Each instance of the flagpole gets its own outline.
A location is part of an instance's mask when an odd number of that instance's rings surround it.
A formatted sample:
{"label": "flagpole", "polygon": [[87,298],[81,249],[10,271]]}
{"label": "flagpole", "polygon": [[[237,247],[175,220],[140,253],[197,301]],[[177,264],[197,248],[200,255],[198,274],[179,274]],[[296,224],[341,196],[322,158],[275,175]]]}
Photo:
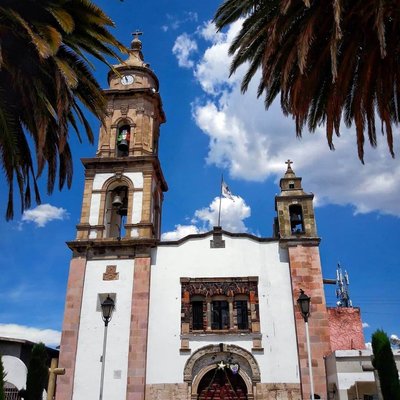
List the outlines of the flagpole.
{"label": "flagpole", "polygon": [[219,206],[218,221],[218,225],[216,226],[220,227],[221,208],[222,196],[222,192],[223,178],[223,174],[221,174],[221,178],[220,191],[220,199]]}

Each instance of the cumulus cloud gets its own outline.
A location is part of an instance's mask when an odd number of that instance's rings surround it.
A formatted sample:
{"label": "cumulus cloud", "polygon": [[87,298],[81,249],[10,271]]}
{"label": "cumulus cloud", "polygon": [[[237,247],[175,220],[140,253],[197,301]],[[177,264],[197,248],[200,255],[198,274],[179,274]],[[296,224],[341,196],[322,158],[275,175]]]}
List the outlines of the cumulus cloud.
{"label": "cumulus cloud", "polygon": [[165,32],[169,31],[170,30],[176,30],[182,25],[188,22],[197,22],[198,20],[198,14],[195,12],[190,11],[188,12],[184,12],[182,16],[180,16],[169,14],[166,15],[167,23],[163,25],[162,25],[161,29]]}
{"label": "cumulus cloud", "polygon": [[[193,118],[200,129],[209,138],[209,149],[206,162],[228,170],[231,177],[238,179],[252,181],[263,181],[271,176],[277,180],[281,177],[285,169],[284,161],[289,158],[294,161],[293,168],[298,175],[304,177],[304,189],[317,194],[316,205],[332,204],[343,205],[353,204],[355,213],[367,213],[373,211],[400,216],[400,204],[397,200],[400,196],[400,164],[391,158],[388,152],[385,137],[378,138],[378,149],[372,149],[367,143],[365,150],[365,165],[361,164],[357,156],[356,137],[354,129],[341,128],[341,137],[335,140],[336,151],[330,151],[325,136],[325,127],[320,127],[313,135],[305,131],[301,140],[295,137],[295,125],[292,119],[283,115],[278,101],[274,102],[267,112],[264,107],[263,99],[257,99],[257,88],[260,76],[258,72],[245,95],[240,92],[240,82],[247,68],[240,68],[233,76],[229,77],[229,68],[231,61],[227,54],[230,43],[240,29],[241,21],[232,24],[225,34],[216,37],[211,24],[205,24],[196,30],[199,40],[204,40],[207,48],[189,63],[203,93],[202,98],[193,98],[192,109]],[[398,140],[395,149],[396,154],[400,154]]]}
{"label": "cumulus cloud", "polygon": [[61,337],[61,332],[55,330],[49,329],[45,329],[30,327],[14,324],[0,324],[0,337],[3,337],[17,339],[28,340],[36,343],[41,342],[45,343],[48,346],[54,347],[59,345]]}
{"label": "cumulus cloud", "polygon": [[181,225],[179,224],[175,226],[175,230],[173,231],[166,232],[162,234],[161,239],[167,241],[173,241],[182,238],[191,234],[198,234],[203,232],[200,228],[194,225]]}
{"label": "cumulus cloud", "polygon": [[24,222],[31,222],[35,223],[39,227],[43,227],[49,222],[55,220],[64,220],[68,218],[68,212],[63,208],[58,208],[49,204],[43,204],[31,209],[27,210],[23,213],[22,220]]}
{"label": "cumulus cloud", "polygon": [[370,326],[367,322],[363,322],[362,325],[363,328],[369,328]]}
{"label": "cumulus cloud", "polygon": [[193,67],[194,63],[190,58],[192,54],[196,52],[198,49],[196,41],[192,40],[186,33],[184,33],[177,37],[174,44],[172,51],[177,58],[179,66],[186,68],[190,68]]}
{"label": "cumulus cloud", "polygon": [[[190,234],[196,234],[206,232],[213,229],[213,227],[218,225],[218,218],[220,198],[216,197],[208,206],[195,211],[191,225],[176,225],[174,231],[170,231],[162,234],[162,240],[177,240]],[[220,223],[224,230],[231,232],[247,232],[248,230],[243,221],[251,215],[251,209],[240,196],[233,195],[234,201],[227,198],[221,198],[221,219]]]}
{"label": "cumulus cloud", "polygon": [[400,339],[396,334],[392,334],[390,337],[390,341],[392,345],[397,346],[399,346],[400,348]]}

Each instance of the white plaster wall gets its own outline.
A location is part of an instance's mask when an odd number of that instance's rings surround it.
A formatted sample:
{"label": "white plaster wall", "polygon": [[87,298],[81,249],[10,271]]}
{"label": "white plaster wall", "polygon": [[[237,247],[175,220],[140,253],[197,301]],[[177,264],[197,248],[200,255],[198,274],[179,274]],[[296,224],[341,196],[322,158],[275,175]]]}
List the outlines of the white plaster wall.
{"label": "white plaster wall", "polygon": [[132,213],[132,223],[135,224],[140,222],[141,220],[142,214],[142,210],[143,192],[134,192],[133,198]]}
{"label": "white plaster wall", "polygon": [[[99,398],[101,366],[100,359],[103,347],[104,323],[101,317],[101,313],[98,309],[98,293],[116,293],[116,307],[108,328],[107,350],[105,368],[104,399],[122,400],[126,399],[127,374],[131,309],[131,304],[133,285],[134,260],[104,260],[88,261],[86,269],[78,341],[73,394],[73,400],[87,400],[90,392],[90,398]],[[119,280],[103,281],[103,275],[107,265],[116,265],[119,276]]]}
{"label": "white plaster wall", "polygon": [[93,190],[101,190],[105,182],[110,178],[116,174],[112,173],[99,173],[101,174],[96,174],[93,181]]}
{"label": "white plaster wall", "polygon": [[[192,239],[178,246],[160,246],[153,251],[152,264],[149,333],[148,338],[147,383],[178,383],[183,381],[183,371],[190,354],[180,354],[181,290],[180,277],[235,277],[258,276],[259,307],[262,339],[264,354],[253,353],[261,371],[261,381],[265,383],[281,382],[292,383],[299,383],[296,340],[290,282],[289,267],[286,252],[279,251],[278,242],[261,243],[245,238],[232,238],[224,236],[226,247],[221,249],[210,249],[210,237]],[[190,340],[191,355],[198,349],[209,344],[228,343],[237,345],[251,352],[252,340],[248,335],[204,335]]]}
{"label": "white plaster wall", "polygon": [[101,194],[99,193],[93,193],[92,195],[90,211],[89,220],[89,224],[92,225],[97,225],[99,220],[99,214],[101,198]]}
{"label": "white plaster wall", "polygon": [[6,375],[5,380],[10,383],[14,385],[20,390],[25,388],[26,384],[27,372],[27,368],[23,361],[18,358],[13,356],[6,355],[1,357]]}

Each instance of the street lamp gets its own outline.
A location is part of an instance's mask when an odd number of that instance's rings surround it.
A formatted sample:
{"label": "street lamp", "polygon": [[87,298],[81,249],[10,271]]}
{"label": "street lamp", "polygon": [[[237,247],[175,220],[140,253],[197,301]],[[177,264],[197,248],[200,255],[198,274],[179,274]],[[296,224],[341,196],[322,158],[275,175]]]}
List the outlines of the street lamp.
{"label": "street lamp", "polygon": [[307,348],[308,358],[309,369],[310,383],[310,388],[311,394],[310,398],[314,400],[314,390],[312,370],[311,350],[310,345],[309,332],[308,323],[308,319],[310,315],[310,305],[311,297],[307,296],[301,288],[300,293],[298,300],[297,298],[297,303],[299,307],[300,312],[303,318],[305,323],[306,337]]}
{"label": "street lamp", "polygon": [[108,295],[106,299],[101,303],[102,318],[105,326],[104,330],[103,347],[103,351],[101,359],[102,365],[101,371],[100,390],[100,395],[99,399],[102,400],[103,396],[104,375],[105,367],[106,348],[107,338],[107,334],[108,324],[112,317],[113,309],[114,311],[115,305],[114,300]]}

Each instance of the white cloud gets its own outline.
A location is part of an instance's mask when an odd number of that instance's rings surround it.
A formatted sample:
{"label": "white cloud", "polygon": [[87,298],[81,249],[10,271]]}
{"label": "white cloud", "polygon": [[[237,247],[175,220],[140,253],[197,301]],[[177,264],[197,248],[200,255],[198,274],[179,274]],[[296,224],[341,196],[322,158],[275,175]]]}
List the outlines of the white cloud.
{"label": "white cloud", "polygon": [[54,347],[59,345],[61,337],[61,332],[55,330],[49,329],[43,329],[14,324],[0,324],[0,337],[4,337],[18,339],[28,340],[36,343],[41,342],[45,343],[48,346]]}
{"label": "white cloud", "polygon": [[392,345],[396,346],[400,346],[400,339],[397,335],[393,334],[390,337],[390,341]]}
{"label": "white cloud", "polygon": [[[190,234],[196,234],[206,232],[213,229],[213,227],[218,225],[218,217],[220,200],[217,196],[208,206],[195,211],[192,221],[192,225],[176,225],[174,231],[170,231],[162,234],[162,240],[177,240]],[[240,196],[233,195],[234,201],[226,198],[221,198],[221,211],[220,224],[224,230],[231,232],[247,232],[248,230],[243,221],[251,215],[251,209]]]}
{"label": "white cloud", "polygon": [[[241,68],[229,79],[229,67],[231,60],[227,54],[230,43],[240,28],[240,21],[232,25],[225,34],[213,40],[212,27],[207,24],[197,29],[200,37],[206,40],[207,47],[197,62],[191,61],[193,73],[203,91],[204,97],[193,99],[192,111],[195,122],[209,140],[209,151],[205,162],[227,169],[232,178],[254,181],[262,181],[272,176],[277,180],[283,175],[285,168],[284,161],[289,158],[294,161],[293,168],[298,175],[304,177],[304,190],[318,194],[316,205],[333,204],[343,205],[352,204],[356,213],[367,213],[373,211],[400,216],[400,184],[400,165],[396,160],[392,160],[387,149],[386,138],[378,137],[379,143],[377,149],[372,149],[367,142],[365,148],[365,165],[361,164],[357,157],[356,138],[354,129],[341,128],[342,137],[334,139],[336,151],[330,151],[325,138],[325,127],[320,127],[313,135],[305,131],[301,140],[295,137],[295,122],[290,118],[283,116],[279,101],[275,101],[267,112],[264,107],[263,99],[257,99],[257,89],[260,73],[258,72],[245,95],[240,92],[240,82],[247,69]],[[395,141],[395,153],[400,155],[399,140]]]}
{"label": "white cloud", "polygon": [[161,240],[170,241],[179,240],[179,239],[189,235],[191,234],[195,234],[202,233],[202,230],[194,225],[181,225],[179,224],[175,226],[175,230],[163,233],[161,237],[163,239]]}
{"label": "white cloud", "polygon": [[196,41],[192,40],[186,33],[184,33],[177,37],[172,50],[173,53],[177,58],[179,66],[186,68],[189,68],[193,67],[194,63],[190,58],[191,54],[197,51],[197,45]]}
{"label": "white cloud", "polygon": [[175,15],[167,14],[166,17],[169,23],[162,25],[161,29],[165,32],[169,30],[177,30],[181,25],[186,23],[189,22],[197,22],[198,20],[198,14],[195,12],[190,11],[188,12],[184,12],[182,16],[180,17],[179,17]]}
{"label": "white cloud", "polygon": [[202,25],[198,27],[197,32],[202,38],[213,43],[221,42],[225,40],[226,36],[226,34],[217,31],[217,29],[215,25],[212,21],[206,21]]}
{"label": "white cloud", "polygon": [[53,220],[63,220],[68,218],[68,212],[63,208],[58,208],[49,204],[43,204],[31,209],[24,212],[22,217],[22,221],[27,222],[33,222],[39,227],[43,227],[49,222]]}
{"label": "white cloud", "polygon": [[369,328],[370,326],[367,322],[363,322],[362,325],[363,328]]}

